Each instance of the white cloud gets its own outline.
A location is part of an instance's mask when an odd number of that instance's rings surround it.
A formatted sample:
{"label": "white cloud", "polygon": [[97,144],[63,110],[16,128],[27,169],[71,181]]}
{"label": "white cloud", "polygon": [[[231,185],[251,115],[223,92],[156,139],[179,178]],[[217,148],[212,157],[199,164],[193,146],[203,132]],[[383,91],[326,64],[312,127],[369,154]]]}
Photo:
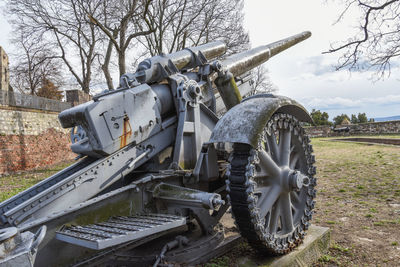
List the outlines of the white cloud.
{"label": "white cloud", "polygon": [[321,54],[328,50],[331,42],[345,40],[357,29],[351,27],[358,24],[360,16],[355,10],[350,12],[345,20],[334,26],[332,24],[338,16],[344,7],[339,3],[330,1],[326,4],[319,0],[301,1],[265,1],[245,0],[245,24],[250,34],[250,38],[253,46],[266,44],[289,36],[305,30],[310,30],[312,34],[311,38],[277,55],[267,62],[265,66],[269,69],[271,79],[279,89],[279,94],[288,96],[304,104],[307,109],[315,108],[324,109],[332,116],[343,113],[350,113],[367,112],[368,117],[380,117],[400,115],[400,104],[399,97],[400,81],[395,77],[400,71],[400,67],[393,68],[391,77],[374,83],[373,71],[357,72],[349,72],[345,70],[335,71],[334,65],[337,61],[339,54]]}
{"label": "white cloud", "polygon": [[328,98],[316,98],[316,97],[304,102],[307,106],[318,109],[340,108],[347,107],[354,107],[359,106],[363,102],[360,100],[355,100],[347,98],[340,97]]}
{"label": "white cloud", "polygon": [[388,96],[384,96],[376,98],[364,98],[360,100],[364,102],[367,104],[375,104],[386,105],[399,104],[400,106],[400,95],[386,95]]}
{"label": "white cloud", "polygon": [[371,105],[387,105],[400,104],[400,95],[388,95],[380,97],[376,98],[374,97],[369,98],[353,99],[340,97],[328,98],[312,98],[304,101],[309,106],[317,108],[334,108],[349,107],[353,107]]}

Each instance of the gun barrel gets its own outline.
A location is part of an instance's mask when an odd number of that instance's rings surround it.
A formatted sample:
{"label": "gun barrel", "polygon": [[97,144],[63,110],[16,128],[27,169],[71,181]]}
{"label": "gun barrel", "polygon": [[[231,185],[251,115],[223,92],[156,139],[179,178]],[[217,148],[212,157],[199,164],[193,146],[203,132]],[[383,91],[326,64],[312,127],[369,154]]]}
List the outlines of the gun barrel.
{"label": "gun barrel", "polygon": [[215,58],[224,54],[226,50],[226,46],[223,42],[219,41],[215,41],[206,44],[181,50],[170,54],[160,56],[156,56],[145,60],[140,63],[139,64],[137,69],[135,75],[138,81],[142,83],[150,83],[159,82],[165,78],[162,74],[159,65],[161,65],[168,68],[168,61],[170,60],[178,70],[194,68],[199,66],[198,58],[199,52],[208,60]]}
{"label": "gun barrel", "polygon": [[239,53],[228,57],[222,61],[222,65],[228,69],[234,76],[240,75],[258,66],[265,62],[270,58],[275,55],[310,37],[312,32],[306,31],[299,34],[274,42],[270,44],[257,47],[250,50]]}
{"label": "gun barrel", "polygon": [[178,51],[168,55],[167,56],[175,65],[178,69],[191,68],[195,61],[193,58],[193,52],[197,54],[199,50],[206,58],[208,60],[215,58],[224,54],[226,50],[226,44],[221,41],[215,41],[198,46],[189,48],[191,50],[186,49]]}

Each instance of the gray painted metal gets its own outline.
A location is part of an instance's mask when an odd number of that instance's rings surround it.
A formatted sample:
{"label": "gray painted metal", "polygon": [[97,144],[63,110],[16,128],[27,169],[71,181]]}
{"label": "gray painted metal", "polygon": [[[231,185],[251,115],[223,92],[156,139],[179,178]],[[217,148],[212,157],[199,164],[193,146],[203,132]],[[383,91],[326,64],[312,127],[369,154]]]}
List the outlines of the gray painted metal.
{"label": "gray painted metal", "polygon": [[171,91],[168,85],[164,84],[153,84],[155,85],[151,85],[151,87],[154,92],[157,96],[158,100],[157,103],[160,107],[160,111],[161,115],[163,115],[173,111],[174,107],[174,100],[172,96]]}
{"label": "gray painted metal", "polygon": [[56,238],[59,240],[80,246],[92,249],[99,250],[124,243],[130,241],[137,240],[143,237],[179,227],[186,224],[186,218],[178,216],[163,214],[146,214],[144,215],[112,217],[106,222],[82,226],[65,226],[56,233]]}
{"label": "gray painted metal", "polygon": [[[78,170],[59,182],[55,183],[49,182],[50,186],[41,190],[38,186],[33,192],[38,192],[27,200],[25,196],[27,192],[22,192],[14,197],[13,201],[16,205],[9,210],[6,202],[3,206],[4,213],[1,216],[11,225],[17,225],[26,220],[34,220],[50,214],[54,212],[59,211],[86,200],[102,191],[127,174],[170,145],[171,145],[175,137],[175,118],[172,118],[164,123],[163,130],[156,135],[148,139],[140,145],[136,146],[130,145],[107,157],[96,161]],[[130,163],[146,151],[150,145],[153,150],[145,157],[129,168]],[[54,176],[48,179],[54,180]]]}
{"label": "gray painted metal", "polygon": [[[274,55],[308,37],[308,32],[275,43],[227,58],[222,63],[206,61],[222,55],[226,48],[222,42],[216,42],[166,55],[154,57],[142,62],[135,74],[127,74],[121,77],[123,87],[97,95],[89,102],[62,112],[59,117],[63,127],[77,127],[81,130],[72,134],[74,141],[71,148],[74,152],[87,157],[74,165],[0,204],[0,220],[4,227],[17,226],[20,231],[34,231],[45,224],[48,230],[37,256],[37,265],[67,265],[78,259],[90,256],[93,251],[73,244],[83,244],[87,247],[100,249],[138,238],[141,225],[131,225],[129,229],[120,222],[105,221],[110,217],[121,216],[131,216],[137,213],[154,212],[177,214],[183,217],[192,216],[198,221],[204,234],[210,234],[228,207],[220,197],[226,195],[225,187],[216,180],[224,178],[218,164],[219,152],[207,141],[218,142],[242,142],[257,145],[258,137],[267,120],[275,113],[289,113],[304,121],[312,121],[303,107],[293,100],[278,96],[255,96],[246,99],[232,109],[218,121],[215,110],[222,111],[220,97],[213,95],[212,82],[220,71],[230,71],[234,74],[230,81],[238,80],[240,94],[235,88],[238,100],[251,89],[249,78],[238,79],[237,75],[245,73]],[[69,240],[72,244],[55,239],[56,232],[62,225],[81,225],[80,227],[66,228],[58,234],[59,238]],[[303,187],[304,176],[292,176],[293,188]],[[145,237],[160,231],[166,231],[171,225],[158,231],[153,228],[139,237]],[[72,235],[71,229],[78,230],[86,235]],[[110,236],[109,232],[125,233],[118,237]],[[86,234],[96,235],[95,245]],[[106,243],[100,236],[109,237]],[[211,215],[208,209],[215,209]],[[176,195],[171,195],[171,191],[176,191]],[[125,230],[131,230],[129,235]],[[57,258],[51,257],[57,253]]]}
{"label": "gray painted metal", "polygon": [[195,166],[203,143],[208,141],[211,135],[213,129],[219,118],[201,102],[201,89],[194,80],[186,80],[186,77],[182,78],[181,76],[173,76],[172,79],[176,79],[175,83],[181,85],[175,88],[177,97],[176,105],[177,111],[179,115],[175,141],[173,160],[174,165],[183,169],[193,169]]}
{"label": "gray painted metal", "polygon": [[225,72],[220,72],[218,73],[218,77],[215,81],[218,90],[227,110],[231,109],[234,106],[238,104],[242,101],[242,97],[238,87],[236,84],[234,77],[231,72],[227,71]]}
{"label": "gray painted metal", "polygon": [[[290,233],[294,230],[294,226],[298,224],[301,217],[297,215],[304,213],[305,200],[300,197],[299,191],[303,186],[303,180],[309,180],[307,162],[301,157],[302,149],[302,142],[293,139],[298,138],[298,133],[295,135],[296,130],[294,125],[289,122],[275,132],[269,129],[270,135],[264,135],[265,146],[260,145],[258,154],[260,171],[256,171],[252,179],[257,183],[255,191],[260,193],[257,205],[259,209],[259,218],[265,218],[270,213],[268,218],[271,222],[267,222],[270,228],[272,234],[277,234],[279,221],[281,222],[280,229],[282,235]],[[279,135],[279,143],[276,142]],[[296,216],[291,215],[293,211]]]}
{"label": "gray painted metal", "polygon": [[[0,253],[2,256],[0,259],[0,266],[5,267],[12,267],[16,266],[20,267],[31,267],[34,265],[36,254],[38,247],[42,241],[46,233],[46,226],[42,226],[37,232],[38,233],[34,234],[28,231],[21,233],[18,231],[12,236],[0,243]],[[14,232],[14,230],[11,231]]]}
{"label": "gray painted metal", "polygon": [[10,238],[14,236],[18,233],[18,229],[15,227],[8,227],[6,228],[0,229],[0,242],[1,242]]}
{"label": "gray painted metal", "polygon": [[[220,41],[215,41],[200,46],[189,48],[170,54],[157,56],[147,59],[138,64],[138,68],[135,75],[139,82],[144,83],[152,83],[161,81],[166,74],[168,75],[175,74],[170,72],[185,69],[190,69],[204,64],[208,60],[221,56],[226,50],[226,45]],[[170,73],[163,73],[165,70]],[[177,70],[173,70],[175,66]]]}
{"label": "gray painted metal", "polygon": [[279,112],[291,114],[301,121],[312,123],[312,120],[305,108],[295,101],[286,97],[274,95],[263,95],[265,96],[251,97],[231,109],[219,120],[214,129],[209,142],[215,143],[219,142],[244,143],[257,147],[260,136],[267,122],[272,116],[275,113],[279,113]]}
{"label": "gray painted metal", "polygon": [[222,205],[226,203],[221,199],[221,195],[214,193],[210,193],[198,190],[178,186],[164,183],[161,183],[155,187],[153,193],[153,197],[161,200],[165,202],[180,206],[187,207],[197,207],[214,210],[218,209]]}
{"label": "gray painted metal", "polygon": [[221,62],[223,66],[235,76],[240,75],[258,66],[265,62],[273,56],[287,49],[308,38],[311,36],[311,32],[305,30],[305,32],[289,37],[273,43],[248,50],[228,57]]}
{"label": "gray painted metal", "polygon": [[2,256],[0,260],[0,266],[5,267],[16,267],[14,266],[23,267],[32,267],[34,263],[35,257],[31,254],[30,250],[33,240],[34,234],[30,232],[25,232],[14,238],[13,237],[11,241],[5,242],[0,245],[0,249]]}
{"label": "gray painted metal", "polygon": [[117,90],[112,93],[64,111],[59,114],[59,119],[63,127],[66,128],[77,126],[81,126],[86,133],[87,137],[71,145],[72,151],[78,154],[88,155],[98,157],[109,155],[131,143],[140,143],[161,130],[161,104],[157,102],[157,96],[149,85],[145,84],[126,90]]}
{"label": "gray painted metal", "polygon": [[68,167],[44,180],[5,201],[0,204],[1,223],[4,225],[11,224],[9,225],[14,225],[13,217],[10,221],[4,214],[9,211],[19,206],[28,201],[41,192],[45,191],[56,184],[62,183],[65,180],[69,180],[74,175],[79,174],[80,171],[85,171],[90,164],[94,162],[94,159],[89,158],[85,158],[80,161]]}
{"label": "gray painted metal", "polygon": [[[47,234],[38,252],[35,262],[37,266],[52,266],[69,265],[78,259],[84,258],[90,255],[94,251],[85,249],[55,239],[55,232],[60,229],[63,225],[75,225],[82,224],[82,220],[87,223],[94,223],[106,220],[112,216],[127,216],[142,212],[143,191],[139,189],[140,184],[147,182],[153,179],[157,181],[157,177],[145,177],[139,181],[118,189],[67,208],[58,212],[52,213],[45,217],[42,217],[36,220],[28,222],[19,226],[20,231],[35,231],[41,225],[46,225],[48,229]],[[57,255],[57,257],[49,257],[49,255]]]}
{"label": "gray painted metal", "polygon": [[[243,98],[251,93],[252,90],[254,89],[252,85],[252,74],[248,73],[242,76],[238,77],[236,77],[236,83],[239,89],[240,93],[242,97]],[[222,98],[219,92],[215,91],[214,94],[215,94],[216,102],[216,114],[220,116],[226,112],[227,110]]]}

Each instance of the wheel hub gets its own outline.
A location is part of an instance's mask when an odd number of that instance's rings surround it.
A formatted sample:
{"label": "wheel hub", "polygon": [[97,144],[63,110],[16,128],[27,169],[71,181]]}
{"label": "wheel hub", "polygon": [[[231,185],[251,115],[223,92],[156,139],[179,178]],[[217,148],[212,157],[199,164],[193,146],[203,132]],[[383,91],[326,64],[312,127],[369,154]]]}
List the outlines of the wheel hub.
{"label": "wheel hub", "polygon": [[280,185],[282,192],[289,193],[293,191],[300,191],[303,187],[307,187],[310,183],[310,178],[299,171],[297,170],[293,170],[287,167],[283,167],[285,168],[281,168],[281,170],[278,176],[274,177],[275,183]]}
{"label": "wheel hub", "polygon": [[291,190],[298,191],[303,187],[308,187],[310,180],[308,176],[304,175],[300,172],[295,170],[291,172],[288,179],[289,181],[289,187]]}

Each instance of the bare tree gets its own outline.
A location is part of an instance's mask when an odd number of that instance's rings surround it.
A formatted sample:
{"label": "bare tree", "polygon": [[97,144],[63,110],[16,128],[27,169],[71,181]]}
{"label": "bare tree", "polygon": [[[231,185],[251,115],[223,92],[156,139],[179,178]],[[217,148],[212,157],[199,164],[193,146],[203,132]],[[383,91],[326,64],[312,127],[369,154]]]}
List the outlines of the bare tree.
{"label": "bare tree", "polygon": [[58,52],[57,56],[62,61],[73,76],[84,92],[89,93],[90,84],[92,76],[92,66],[97,55],[96,48],[97,42],[99,41],[97,29],[90,21],[87,15],[86,10],[93,12],[99,8],[101,1],[84,1],[85,10],[82,9],[82,4],[77,0],[55,0],[51,1],[31,0],[8,0],[7,6],[11,24],[16,28],[23,29],[25,34],[38,41],[40,45],[44,48],[51,46],[57,47]]}
{"label": "bare tree", "polygon": [[15,60],[12,64],[11,71],[11,80],[12,88],[17,90],[22,93],[28,93],[32,95],[37,94],[43,80],[46,79],[53,81],[58,87],[62,85],[61,65],[54,53],[51,47],[43,47],[34,39],[30,36],[25,36],[19,31],[20,35],[12,41],[15,43],[21,53],[14,55]]}
{"label": "bare tree", "polygon": [[[250,46],[248,33],[243,29],[243,0],[237,0],[231,1],[225,0],[158,0],[152,2],[149,7],[149,13],[147,22],[151,25],[147,26],[156,30],[140,39],[150,55],[151,56],[163,53],[170,53],[191,46],[195,46],[216,40],[221,40],[226,43],[228,49],[226,55],[240,52],[249,48]],[[260,66],[253,73],[255,84],[255,89],[252,94],[263,92],[273,92],[278,89],[270,82],[267,69]]]}
{"label": "bare tree", "polygon": [[[145,26],[156,30],[142,38],[142,42],[151,56],[163,53],[170,53],[187,47],[194,46],[216,40],[222,40],[228,45],[228,53],[241,51],[249,46],[249,38],[243,27],[243,0],[237,0],[231,1],[225,0],[157,0],[150,3],[149,8],[149,14]],[[143,27],[143,24],[138,24],[138,28]]]}
{"label": "bare tree", "polygon": [[[119,72],[120,76],[126,73],[126,59],[127,51],[132,41],[141,36],[147,35],[154,31],[150,24],[143,23],[146,19],[146,18],[151,0],[122,0],[118,1],[112,0],[108,0],[102,1],[101,9],[95,10],[95,13],[85,9],[84,0],[81,0],[83,10],[84,8],[90,18],[92,23],[97,27],[105,34],[107,42],[107,48],[102,66],[102,69],[106,79],[109,89],[113,88],[112,79],[110,73],[109,66],[111,59],[113,46],[117,52]],[[137,24],[146,24],[148,27],[137,28]]]}
{"label": "bare tree", "polygon": [[277,91],[278,89],[271,81],[269,77],[269,73],[267,69],[262,65],[260,65],[254,69],[252,75],[253,73],[253,82],[254,82],[253,86],[254,90],[249,94],[252,95],[260,93],[272,93]]}
{"label": "bare tree", "polygon": [[141,57],[173,52],[190,46],[194,46],[216,40],[223,40],[228,46],[228,54],[239,52],[249,47],[249,38],[243,27],[243,0],[117,0],[90,1],[82,0],[55,0],[51,1],[31,0],[8,0],[8,12],[11,24],[16,28],[22,29],[23,33],[35,40],[40,48],[54,47],[56,52],[55,59],[63,63],[84,91],[88,93],[93,76],[92,72],[101,68],[109,88],[113,88],[110,66],[116,62],[120,76],[126,72],[127,56],[129,49],[136,45],[135,54],[129,58],[130,63],[138,61]]}
{"label": "bare tree", "polygon": [[337,69],[347,68],[351,70],[374,69],[381,79],[387,74],[390,75],[391,63],[400,57],[400,0],[344,0],[344,9],[337,19],[337,23],[340,22],[351,9],[356,9],[360,11],[362,15],[360,19],[359,32],[355,35],[350,37],[345,41],[337,45],[331,45],[331,49],[325,53],[332,53],[339,52],[341,55],[338,62]]}

